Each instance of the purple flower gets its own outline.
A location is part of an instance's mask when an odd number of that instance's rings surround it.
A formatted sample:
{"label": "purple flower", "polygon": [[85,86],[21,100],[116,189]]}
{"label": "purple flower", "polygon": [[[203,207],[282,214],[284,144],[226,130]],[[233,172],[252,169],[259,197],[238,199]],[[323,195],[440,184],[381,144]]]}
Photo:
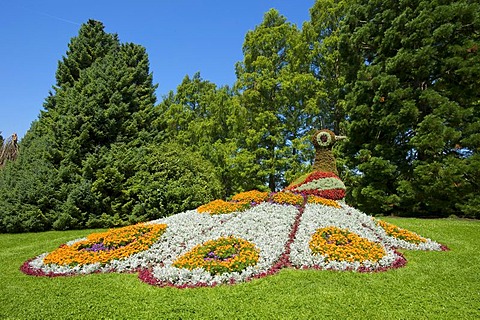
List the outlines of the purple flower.
{"label": "purple flower", "polygon": [[107,247],[102,243],[96,243],[91,246],[86,248],[85,247],[85,251],[91,251],[95,252],[100,251],[107,251],[111,249]]}

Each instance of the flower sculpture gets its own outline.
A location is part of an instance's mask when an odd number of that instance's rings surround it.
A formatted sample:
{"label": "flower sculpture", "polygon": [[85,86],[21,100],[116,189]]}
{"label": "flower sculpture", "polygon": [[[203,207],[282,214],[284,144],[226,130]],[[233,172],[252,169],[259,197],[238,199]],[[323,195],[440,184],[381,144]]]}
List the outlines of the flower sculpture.
{"label": "flower sculpture", "polygon": [[182,288],[236,283],[270,275],[285,267],[364,272],[374,272],[405,266],[406,260],[396,249],[421,250],[448,250],[445,246],[415,233],[374,218],[344,203],[345,186],[338,176],[334,157],[331,148],[335,142],[346,137],[338,136],[328,130],[318,130],[311,138],[317,151],[312,172],[298,179],[281,192],[265,192],[254,190],[237,194],[228,201],[216,200],[189,211],[146,223],[95,234],[63,244],[51,253],[45,253],[25,262],[20,269],[25,273],[40,276],[52,276],[82,274],[98,272],[127,272],[138,271],[140,280],[153,285]]}
{"label": "flower sculpture", "polygon": [[307,195],[314,195],[333,200],[340,200],[344,198],[346,189],[344,183],[338,176],[336,165],[336,161],[332,151],[332,148],[337,141],[345,139],[345,136],[337,136],[331,131],[327,129],[323,129],[315,132],[311,139],[315,148],[316,152],[313,168],[314,171],[295,180],[287,189],[292,192]]}

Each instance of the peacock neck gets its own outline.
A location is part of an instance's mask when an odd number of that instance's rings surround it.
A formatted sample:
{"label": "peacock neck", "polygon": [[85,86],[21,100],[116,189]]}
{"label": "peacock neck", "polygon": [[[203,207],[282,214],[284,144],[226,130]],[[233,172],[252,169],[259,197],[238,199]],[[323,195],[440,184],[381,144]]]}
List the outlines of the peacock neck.
{"label": "peacock neck", "polygon": [[331,172],[332,172],[337,175],[338,175],[338,173],[336,165],[336,161],[334,156],[332,150],[328,149],[317,149],[314,163],[313,168],[314,171]]}

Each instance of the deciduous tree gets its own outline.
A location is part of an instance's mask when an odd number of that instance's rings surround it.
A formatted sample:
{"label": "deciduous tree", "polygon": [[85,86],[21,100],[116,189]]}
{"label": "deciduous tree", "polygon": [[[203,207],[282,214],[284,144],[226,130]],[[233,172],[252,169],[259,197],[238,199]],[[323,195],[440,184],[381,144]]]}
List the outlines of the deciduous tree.
{"label": "deciduous tree", "polygon": [[272,191],[281,188],[287,184],[287,180],[302,172],[308,164],[304,160],[305,153],[311,153],[311,149],[302,139],[311,128],[310,115],[318,114],[315,96],[318,92],[318,83],[310,71],[310,65],[307,58],[308,44],[302,40],[302,35],[296,26],[288,22],[278,11],[272,9],[265,14],[263,22],[246,35],[243,47],[244,59],[236,65],[237,78],[236,87],[239,93],[239,101],[243,117],[242,121],[245,125],[243,136],[237,158],[245,163],[244,169],[247,176],[253,177],[252,186],[267,185]]}

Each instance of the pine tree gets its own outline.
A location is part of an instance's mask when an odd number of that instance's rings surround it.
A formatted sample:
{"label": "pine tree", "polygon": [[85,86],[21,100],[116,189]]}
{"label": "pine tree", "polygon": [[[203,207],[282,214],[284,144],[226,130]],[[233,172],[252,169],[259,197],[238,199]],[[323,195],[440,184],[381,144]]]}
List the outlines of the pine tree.
{"label": "pine tree", "polygon": [[[57,110],[65,110],[58,117],[55,137],[58,153],[62,155],[58,170],[63,182],[64,197],[62,215],[53,227],[59,229],[67,228],[71,225],[86,225],[91,220],[102,215],[115,216],[116,212],[112,205],[121,194],[122,186],[129,177],[115,167],[116,163],[109,163],[111,149],[115,145],[124,145],[132,149],[148,143],[150,125],[153,119],[154,92],[155,87],[152,83],[152,76],[149,72],[148,57],[144,48],[133,44],[121,44],[117,50],[96,61],[88,68],[81,72],[80,77],[72,87],[67,87],[57,91]],[[109,187],[99,187],[105,180],[102,175],[110,171],[111,177],[107,178]],[[116,223],[127,223],[120,217]],[[86,163],[93,164],[85,168]],[[103,219],[105,223],[113,223]]]}
{"label": "pine tree", "polygon": [[77,37],[73,37],[68,45],[68,49],[65,56],[58,63],[58,68],[56,72],[56,87],[72,87],[80,77],[80,73],[88,68],[96,61],[104,57],[108,54],[117,50],[120,44],[117,35],[106,33],[102,22],[91,19],[81,26]]}

